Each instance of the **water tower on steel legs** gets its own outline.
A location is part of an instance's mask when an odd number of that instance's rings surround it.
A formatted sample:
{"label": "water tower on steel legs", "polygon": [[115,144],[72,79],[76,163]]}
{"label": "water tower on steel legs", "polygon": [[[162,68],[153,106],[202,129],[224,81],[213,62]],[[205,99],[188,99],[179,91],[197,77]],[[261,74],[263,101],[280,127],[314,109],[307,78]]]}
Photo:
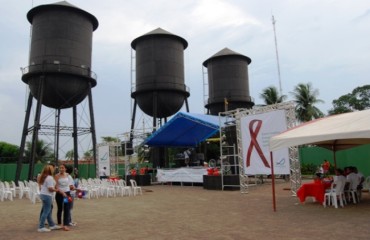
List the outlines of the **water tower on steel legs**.
{"label": "water tower on steel legs", "polygon": [[[205,107],[207,110],[208,114],[217,115],[221,112],[225,112],[239,108],[245,108],[250,109],[255,105],[250,95],[249,89],[248,66],[252,60],[248,57],[233,51],[227,48],[225,48],[220,51],[202,63],[205,68],[207,68],[208,80],[208,89],[209,97]],[[226,141],[230,146],[237,145],[236,132],[235,125],[225,128]]]}
{"label": "water tower on steel legs", "polygon": [[[190,95],[184,82],[184,51],[188,44],[186,40],[160,28],[156,29],[133,40],[131,44],[132,48],[136,51],[135,57],[136,61],[135,69],[136,75],[136,80],[135,87],[132,91],[131,96],[134,100],[134,105],[131,129],[130,143],[132,143],[136,111],[137,104],[143,112],[153,118],[153,129],[157,129],[158,121],[164,120],[165,123],[168,117],[179,111],[185,102],[187,111],[189,110],[187,99]],[[153,167],[164,167],[164,149],[157,148],[151,150],[151,158],[153,163]]]}
{"label": "water tower on steel legs", "polygon": [[[91,89],[97,85],[96,76],[91,70],[92,40],[93,31],[98,28],[98,20],[91,14],[66,2],[62,1],[57,3],[37,6],[28,11],[27,18],[32,26],[32,33],[29,61],[29,66],[23,68],[22,81],[28,85],[30,90],[24,124],[16,173],[16,182],[20,178],[25,149],[26,136],[32,133],[32,146],[30,152],[28,179],[32,179],[33,175],[38,135],[54,135],[54,158],[56,165],[58,159],[59,135],[69,136],[73,138],[74,166],[78,168],[78,136],[91,132],[94,161],[96,154],[95,148],[96,140]],[[77,106],[88,96],[90,122],[88,127],[82,129],[77,123]],[[40,119],[42,106],[55,109],[55,126],[43,125]],[[72,108],[73,127],[60,126],[60,118],[61,110]],[[37,102],[33,127],[29,125],[32,104],[34,97]]]}
{"label": "water tower on steel legs", "polygon": [[209,114],[214,115],[218,115],[218,113],[239,108],[246,108],[250,109],[255,105],[249,93],[248,65],[252,62],[250,58],[235,52],[227,48],[223,49],[205,61],[203,62],[203,66],[207,68],[208,78],[208,89],[209,97],[206,106]]}

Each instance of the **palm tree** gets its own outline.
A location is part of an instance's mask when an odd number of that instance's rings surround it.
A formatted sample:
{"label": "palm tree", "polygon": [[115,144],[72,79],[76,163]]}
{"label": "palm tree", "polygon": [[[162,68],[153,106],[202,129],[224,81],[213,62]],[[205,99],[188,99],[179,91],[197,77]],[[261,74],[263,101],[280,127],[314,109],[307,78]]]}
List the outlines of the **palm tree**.
{"label": "palm tree", "polygon": [[91,148],[90,150],[89,150],[85,152],[84,153],[84,159],[87,160],[91,159],[93,155],[93,152]]}
{"label": "palm tree", "polygon": [[281,95],[281,97],[279,93],[276,88],[277,87],[271,86],[264,89],[263,88],[263,92],[260,95],[260,96],[264,101],[266,105],[270,105],[278,103],[282,103],[287,97],[286,95]]}
{"label": "palm tree", "polygon": [[74,158],[74,150],[73,149],[68,151],[67,151],[65,155],[65,158],[68,160],[73,160]]}
{"label": "palm tree", "polygon": [[306,83],[308,84],[299,83],[294,89],[291,93],[293,97],[296,104],[296,115],[299,121],[304,122],[310,121],[310,120],[322,117],[325,115],[315,106],[315,104],[325,102],[322,100],[317,98],[319,94],[319,93],[318,89],[313,89],[311,83]]}
{"label": "palm tree", "polygon": [[[50,143],[46,144],[43,140],[39,140],[36,142],[36,146],[35,157],[36,162],[39,161],[42,163],[43,163],[47,162],[47,158],[51,156],[52,154],[52,150],[50,147]],[[31,154],[32,150],[32,142],[27,142],[26,145],[26,150],[25,152],[27,159],[30,159]]]}

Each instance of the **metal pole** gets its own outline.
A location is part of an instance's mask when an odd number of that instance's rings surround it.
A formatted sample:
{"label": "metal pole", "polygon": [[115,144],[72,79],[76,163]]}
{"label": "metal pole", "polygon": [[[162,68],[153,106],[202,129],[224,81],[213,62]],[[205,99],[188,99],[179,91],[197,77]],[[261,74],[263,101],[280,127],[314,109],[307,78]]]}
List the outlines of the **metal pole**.
{"label": "metal pole", "polygon": [[55,150],[54,148],[55,157],[54,162],[55,160],[55,166],[58,166],[59,164],[58,159],[59,161],[59,143],[60,137],[59,139],[60,131],[60,116],[61,112],[60,109],[57,109],[56,111],[55,128],[56,128],[55,135]]}
{"label": "metal pole", "polygon": [[38,142],[38,135],[40,127],[40,120],[41,112],[43,97],[44,86],[45,76],[41,76],[40,79],[38,88],[39,98],[37,102],[36,112],[33,129],[32,145],[31,156],[29,165],[29,169],[28,180],[32,180],[34,175],[34,168],[36,157],[36,153]]}
{"label": "metal pole", "polygon": [[19,157],[18,159],[16,171],[15,182],[18,186],[18,180],[19,182],[22,168],[22,163],[24,160],[24,153],[25,147],[26,137],[28,133],[28,127],[30,116],[30,115],[32,104],[33,97],[31,93],[29,93],[28,101],[27,106],[23,129],[22,133],[22,137],[20,147]]}
{"label": "metal pole", "polygon": [[[95,124],[93,106],[93,102],[91,90],[91,83],[89,86],[88,98],[89,102],[89,107],[90,117],[91,127],[90,125],[91,131],[92,141],[93,159],[96,169],[97,164],[96,159],[96,144],[97,146],[96,135]],[[98,170],[96,170],[95,176],[98,176]]]}
{"label": "metal pole", "polygon": [[73,150],[74,168],[78,169],[78,141],[77,118],[77,107],[75,106],[73,106],[73,134],[72,132],[73,140],[73,146],[74,144]]}
{"label": "metal pole", "polygon": [[272,183],[272,187],[273,203],[273,209],[275,213],[276,211],[276,205],[275,188],[275,180],[274,171],[273,158],[273,154],[270,150],[271,167],[271,171]]}
{"label": "metal pole", "polygon": [[279,59],[278,50],[277,41],[275,25],[276,22],[273,15],[272,16],[272,21],[274,33],[275,47],[277,63],[278,72],[279,86],[279,90],[281,96],[282,94],[282,88],[281,79],[280,68]]}

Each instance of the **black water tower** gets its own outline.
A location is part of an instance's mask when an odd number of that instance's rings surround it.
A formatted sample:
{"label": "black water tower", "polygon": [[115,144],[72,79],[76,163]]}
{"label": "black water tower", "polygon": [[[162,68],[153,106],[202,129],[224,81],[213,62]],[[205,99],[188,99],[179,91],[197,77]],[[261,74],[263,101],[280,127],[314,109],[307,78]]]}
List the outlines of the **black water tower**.
{"label": "black water tower", "polygon": [[160,28],[158,28],[133,40],[131,44],[132,48],[136,51],[135,60],[136,58],[136,86],[131,93],[131,97],[134,98],[141,110],[148,115],[157,118],[165,118],[174,114],[179,111],[190,94],[187,90],[184,80],[184,51],[188,44],[186,40]]}
{"label": "black water tower", "polygon": [[223,49],[205,61],[203,62],[203,66],[207,68],[208,78],[209,96],[208,101],[205,106],[211,115],[218,115],[218,113],[239,108],[251,108],[255,105],[249,93],[248,65],[252,62],[250,58],[235,52],[227,48]]}
{"label": "black water tower", "polygon": [[[135,58],[136,62],[135,66],[136,77],[135,88],[132,89],[131,96],[135,101],[131,129],[132,131],[135,125],[136,105],[146,114],[153,117],[153,130],[159,126],[157,120],[164,119],[165,123],[168,117],[174,114],[180,110],[185,102],[187,111],[189,112],[187,99],[190,94],[184,82],[184,50],[188,45],[186,40],[167,31],[160,28],[158,28],[133,40],[131,44],[132,48],[136,51]],[[151,159],[154,167],[166,165],[165,155],[165,148],[151,148]],[[132,133],[130,137],[130,143],[133,139]]]}
{"label": "black water tower", "polygon": [[[32,25],[32,34],[29,65],[21,79],[28,85],[33,96],[38,100],[42,94],[42,105],[57,109],[69,108],[79,103],[87,96],[90,86],[93,87],[97,84],[95,77],[91,70],[92,38],[93,31],[98,27],[98,21],[94,16],[64,1],[53,4],[41,5],[30,10],[27,15],[27,19]],[[40,92],[40,79],[45,77],[45,79],[42,93]]]}
{"label": "black water tower", "polygon": [[[35,147],[39,133],[45,135],[50,133],[42,132],[52,130],[55,136],[54,149],[58,149],[59,137],[60,130],[70,129],[71,132],[66,134],[74,138],[75,168],[78,164],[77,137],[88,130],[92,136],[94,160],[95,158],[95,149],[96,141],[91,90],[97,83],[95,73],[91,72],[92,44],[93,31],[97,29],[98,25],[98,20],[91,14],[65,1],[55,3],[37,6],[33,8],[28,12],[27,17],[32,26],[31,31],[31,41],[29,61],[29,65],[23,69],[22,81],[29,86],[30,91],[24,125],[16,176],[16,180],[19,179],[25,144],[25,140],[27,135],[32,132],[32,150],[30,162],[29,178],[33,178],[33,166],[35,159]],[[76,106],[83,101],[88,96],[89,104],[91,126],[85,129],[80,129],[77,125],[77,113]],[[40,118],[42,105],[54,109],[55,109],[55,126],[43,126]],[[60,117],[61,109],[66,109],[73,108],[73,127],[68,128],[60,126]],[[37,100],[37,104],[35,116],[34,126],[28,127],[33,97]],[[56,152],[55,160],[57,161],[58,157],[58,153]]]}

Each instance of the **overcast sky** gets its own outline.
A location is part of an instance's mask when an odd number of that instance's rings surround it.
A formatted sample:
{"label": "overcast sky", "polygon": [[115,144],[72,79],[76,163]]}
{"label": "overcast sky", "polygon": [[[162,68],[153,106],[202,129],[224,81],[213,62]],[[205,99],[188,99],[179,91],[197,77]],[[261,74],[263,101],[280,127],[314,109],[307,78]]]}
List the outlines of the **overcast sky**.
{"label": "overcast sky", "polygon": [[[99,26],[93,36],[93,64],[92,69],[98,76],[98,83],[93,92],[95,119],[98,143],[101,136],[115,136],[130,130],[131,122],[130,76],[131,72],[131,40],[160,27],[187,40],[189,45],[185,52],[185,83],[190,89],[189,106],[192,113],[204,113],[202,62],[226,47],[251,58],[252,62],[249,66],[249,78],[250,94],[255,100],[255,104],[261,104],[262,100],[259,96],[263,89],[270,86],[279,86],[273,27],[271,19],[272,13],[275,18],[281,77],[283,94],[288,95],[298,83],[312,83],[313,87],[319,89],[319,98],[326,102],[317,106],[325,113],[332,107],[332,100],[350,92],[355,88],[370,83],[370,2],[366,0],[278,0],[135,0],[70,0],[68,2],[94,15],[99,20]],[[19,68],[28,66],[30,34],[30,25],[25,16],[32,7],[58,2],[47,0],[1,0],[0,29],[1,42],[0,52],[0,140],[19,145],[25,116],[26,86],[21,80],[22,73]]]}

